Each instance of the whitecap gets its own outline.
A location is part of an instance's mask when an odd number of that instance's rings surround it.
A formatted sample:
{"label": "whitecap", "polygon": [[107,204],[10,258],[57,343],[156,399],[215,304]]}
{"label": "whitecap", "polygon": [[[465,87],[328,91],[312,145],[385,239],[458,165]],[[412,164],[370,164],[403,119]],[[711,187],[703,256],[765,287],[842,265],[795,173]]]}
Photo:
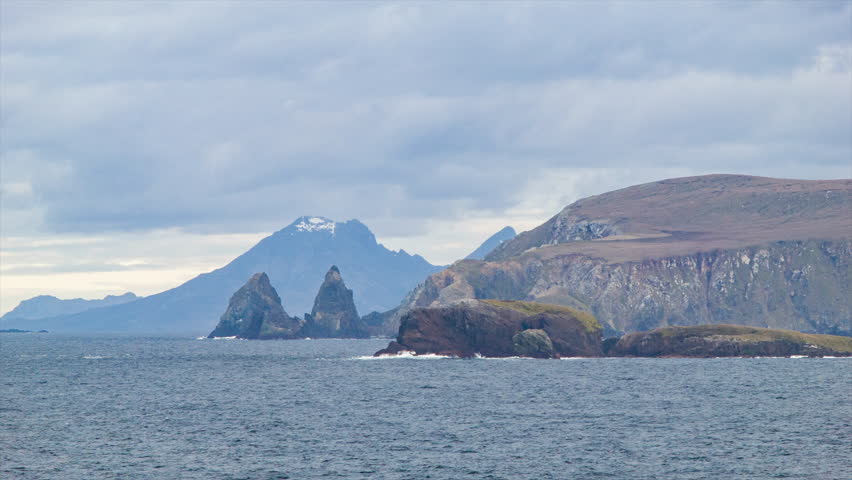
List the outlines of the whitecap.
{"label": "whitecap", "polygon": [[424,360],[431,359],[447,359],[456,358],[458,357],[444,355],[432,354],[417,354],[412,351],[401,351],[395,354],[385,354],[378,356],[365,356],[353,357],[357,360],[374,360],[397,359],[420,359]]}

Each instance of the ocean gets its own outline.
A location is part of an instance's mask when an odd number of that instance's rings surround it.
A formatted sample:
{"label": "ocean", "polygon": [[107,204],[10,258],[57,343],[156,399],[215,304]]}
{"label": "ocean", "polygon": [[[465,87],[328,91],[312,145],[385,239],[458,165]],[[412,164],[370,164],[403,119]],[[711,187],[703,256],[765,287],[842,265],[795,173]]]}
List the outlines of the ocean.
{"label": "ocean", "polygon": [[396,479],[852,479],[852,359],[767,358],[695,359],[564,359],[560,360],[411,358],[373,359],[370,355],[387,344],[387,340],[323,340],[263,341],[120,337],[78,337],[49,334],[1,334],[0,347],[0,479]]}

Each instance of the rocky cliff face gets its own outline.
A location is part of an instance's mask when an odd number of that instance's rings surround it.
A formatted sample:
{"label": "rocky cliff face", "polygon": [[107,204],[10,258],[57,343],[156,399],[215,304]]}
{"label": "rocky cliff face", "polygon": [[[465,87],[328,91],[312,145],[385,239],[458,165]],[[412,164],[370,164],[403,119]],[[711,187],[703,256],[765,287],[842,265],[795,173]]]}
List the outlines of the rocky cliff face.
{"label": "rocky cliff face", "polygon": [[304,317],[306,321],[302,334],[306,336],[328,338],[364,338],[369,336],[366,326],[361,320],[356,309],[352,291],[346,287],[339,270],[336,266],[332,266],[325,276],[324,281],[317,294],[312,311]]}
{"label": "rocky cliff face", "polygon": [[748,327],[733,325],[706,325],[693,327],[669,327],[626,335],[605,352],[610,356],[662,357],[700,357],[704,358],[734,356],[787,356],[802,355],[815,357],[824,356],[852,356],[852,338],[840,336],[808,334],[790,331]]}
{"label": "rocky cliff face", "polygon": [[570,356],[601,356],[601,329],[599,324],[591,315],[565,307],[527,302],[483,301],[467,300],[446,307],[413,309],[403,316],[397,339],[376,355],[391,355],[406,351],[422,354],[433,354],[472,357],[478,355],[489,357],[526,356],[540,358],[554,358]]}
{"label": "rocky cliff face", "polygon": [[501,262],[459,262],[449,269],[431,276],[413,292],[406,304],[407,308],[444,306],[465,298],[495,298],[539,301],[570,306],[591,312],[603,325],[608,335],[647,330],[666,325],[693,325],[717,323],[729,323],[821,333],[850,335],[850,273],[852,254],[852,242],[800,241],[722,251],[707,252],[636,262],[612,263],[580,255],[570,255],[544,259],[532,255]]}
{"label": "rocky cliff face", "polygon": [[235,336],[240,338],[249,339],[295,338],[302,326],[302,321],[297,318],[290,318],[282,306],[280,297],[270,283],[268,276],[264,273],[259,273],[252,276],[245,285],[238,290],[231,298],[227,309],[214,330],[209,334],[209,338]]}
{"label": "rocky cliff face", "polygon": [[605,328],[607,336],[652,329],[663,326],[729,323],[821,333],[852,335],[850,292],[852,261],[852,182],[846,180],[828,181],[783,180],[723,175],[658,181],[578,201],[541,226],[502,244],[482,262],[465,260],[433,275],[408,296],[390,323],[398,322],[412,308],[446,306],[465,298],[527,300],[570,306],[593,313]]}

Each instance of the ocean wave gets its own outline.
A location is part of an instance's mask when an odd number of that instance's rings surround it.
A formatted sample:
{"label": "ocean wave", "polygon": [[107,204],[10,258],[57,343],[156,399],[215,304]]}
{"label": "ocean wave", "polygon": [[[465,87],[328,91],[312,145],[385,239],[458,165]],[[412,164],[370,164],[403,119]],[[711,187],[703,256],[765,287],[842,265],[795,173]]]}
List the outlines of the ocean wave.
{"label": "ocean wave", "polygon": [[432,354],[421,354],[419,355],[411,351],[402,351],[396,354],[386,354],[379,356],[362,356],[354,357],[355,360],[376,360],[399,359],[416,359],[420,360],[441,359],[452,359],[458,357],[444,355]]}

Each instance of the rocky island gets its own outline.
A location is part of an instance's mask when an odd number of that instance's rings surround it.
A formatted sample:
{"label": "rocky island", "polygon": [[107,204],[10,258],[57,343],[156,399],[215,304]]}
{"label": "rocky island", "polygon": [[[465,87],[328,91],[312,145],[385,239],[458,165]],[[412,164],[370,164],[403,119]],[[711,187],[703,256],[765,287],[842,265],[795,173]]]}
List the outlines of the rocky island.
{"label": "rocky island", "polygon": [[312,312],[305,315],[305,324],[302,332],[304,336],[328,338],[365,338],[369,336],[367,329],[358,314],[354,301],[352,290],[347,288],[336,265],[332,266],[326,274],[315,300]]}
{"label": "rocky island", "polygon": [[238,290],[232,297],[226,310],[215,329],[209,334],[208,338],[221,337],[234,337],[252,339],[294,338],[302,326],[303,320],[289,316],[282,306],[281,300],[276,291],[272,286],[266,273],[259,273],[252,276],[245,285]]}
{"label": "rocky island", "polygon": [[358,315],[352,290],[347,288],[337,266],[332,266],[327,273],[315,299],[312,312],[303,319],[289,316],[283,307],[281,299],[272,285],[266,273],[256,273],[232,296],[227,309],[214,330],[209,334],[208,338],[223,337],[234,337],[246,339],[344,338],[368,338],[369,334],[367,327]]}

